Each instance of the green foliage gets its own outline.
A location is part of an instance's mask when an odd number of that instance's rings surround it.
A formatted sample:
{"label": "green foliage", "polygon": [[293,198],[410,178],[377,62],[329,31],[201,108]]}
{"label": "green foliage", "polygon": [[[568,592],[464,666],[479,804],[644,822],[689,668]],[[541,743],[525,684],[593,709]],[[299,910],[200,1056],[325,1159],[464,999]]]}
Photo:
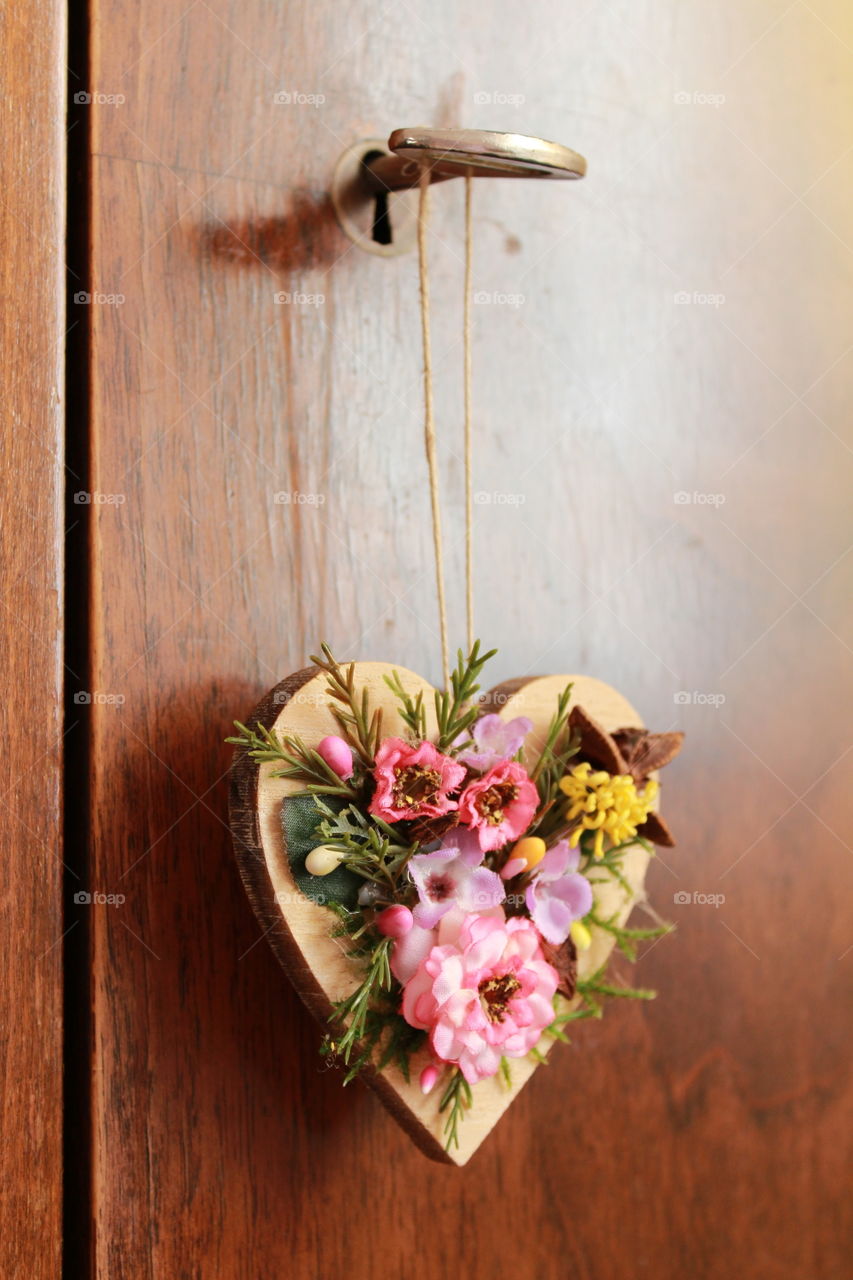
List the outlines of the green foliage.
{"label": "green foliage", "polygon": [[469,729],[479,717],[479,707],[470,705],[474,696],[479,690],[478,678],[484,666],[498,652],[494,649],[480,655],[480,641],[476,640],[466,660],[460,648],[457,654],[457,664],[450,677],[450,689],[435,693],[435,703],[438,731],[436,745],[440,751],[447,752],[458,737]]}
{"label": "green foliage", "polygon": [[359,877],[386,885],[391,892],[396,888],[401,872],[418,845],[401,844],[394,829],[372,815],[365,815],[361,809],[353,805],[336,808],[318,797],[315,803],[322,817],[316,830],[321,839],[316,841],[341,850],[344,856],[342,866]]}
{"label": "green foliage", "polygon": [[578,980],[577,991],[583,1002],[580,1008],[591,1010],[581,1016],[602,1016],[602,999],[607,998],[622,998],[644,1000],[654,1000],[657,994],[654,990],[643,988],[634,988],[620,984],[608,983],[603,980],[606,966],[602,966],[587,979]]}
{"label": "green foliage", "polygon": [[333,701],[332,713],[342,733],[357,753],[366,767],[372,767],[382,734],[382,712],[380,707],[371,713],[367,687],[363,687],[359,697],[355,683],[355,663],[350,663],[344,669],[336,662],[328,645],[323,642],[321,646],[322,656],[312,655],[309,660],[326,673],[328,694]]}
{"label": "green foliage", "polygon": [[418,691],[417,697],[413,699],[403,686],[398,673],[395,669],[390,676],[384,675],[384,681],[395,696],[399,704],[401,718],[410,730],[416,740],[424,740],[427,736],[426,716],[422,689]]}
{"label": "green foliage", "polygon": [[238,721],[234,721],[240,736],[227,737],[226,742],[246,748],[252,758],[259,763],[279,761],[285,766],[273,772],[273,776],[292,779],[302,783],[306,790],[314,793],[355,799],[358,795],[354,788],[337,775],[317,752],[305,746],[300,739],[286,735],[279,739],[276,733],[258,723],[256,732]]}
{"label": "green foliage", "polygon": [[452,1074],[439,1103],[439,1113],[447,1112],[444,1130],[446,1151],[450,1151],[452,1147],[459,1148],[458,1126],[473,1102],[471,1087],[457,1067]]}
{"label": "green foliage", "polygon": [[618,911],[605,920],[592,911],[584,918],[587,925],[594,925],[613,936],[617,947],[626,958],[633,962],[637,959],[637,943],[659,938],[675,930],[675,925],[666,922],[651,928],[627,928],[616,923]]}
{"label": "green foliage", "polygon": [[334,1035],[329,1048],[348,1066],[355,1048],[367,1037],[370,1013],[381,994],[391,989],[392,979],[390,968],[390,957],[393,939],[383,938],[379,941],[365,944],[365,969],[362,981],[349,996],[335,1003],[330,1020],[341,1028],[340,1034]]}

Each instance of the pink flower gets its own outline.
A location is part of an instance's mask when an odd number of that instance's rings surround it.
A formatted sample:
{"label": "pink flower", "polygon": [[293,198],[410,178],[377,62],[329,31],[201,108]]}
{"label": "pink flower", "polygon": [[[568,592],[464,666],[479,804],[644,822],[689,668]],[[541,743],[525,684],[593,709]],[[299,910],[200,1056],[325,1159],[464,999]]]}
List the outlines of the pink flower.
{"label": "pink flower", "polygon": [[532,919],[544,938],[554,945],[559,945],[568,937],[572,923],[583,918],[593,907],[593,893],[589,881],[577,872],[580,856],[580,849],[572,849],[564,839],[547,852],[540,862],[526,891],[526,903]]}
{"label": "pink flower", "polygon": [[423,742],[415,747],[398,738],[390,737],[382,742],[376,755],[374,774],[377,786],[368,811],[389,823],[422,816],[437,817],[456,809],[457,801],[450,798],[450,793],[460,786],[465,776],[465,768],[441,753],[431,743]]}
{"label": "pink flower", "polygon": [[520,1058],[532,1050],[554,1017],[553,1000],[559,978],[554,968],[544,960],[536,927],[525,917],[502,918],[472,914],[440,926],[439,940],[404,989],[402,1011],[408,1024],[428,1031],[432,1050],[441,1061],[456,1063],[469,1084],[496,1074],[502,1057]]}
{"label": "pink flower", "polygon": [[458,829],[447,837],[447,843],[431,853],[413,855],[408,862],[409,873],[417,888],[420,900],[413,913],[415,923],[423,928],[432,928],[455,906],[467,913],[495,906],[504,900],[505,894],[500,875],[480,865],[484,856],[473,833]]}
{"label": "pink flower", "polygon": [[461,822],[477,831],[481,849],[487,851],[502,848],[508,841],[518,839],[527,828],[539,804],[538,790],[521,764],[506,760],[494,766],[481,778],[470,783],[462,794],[458,805]]}
{"label": "pink flower", "polygon": [[425,929],[414,923],[412,929],[395,941],[391,957],[390,966],[393,975],[403,986],[412,978],[438,941],[438,932],[434,929]]}
{"label": "pink flower", "polygon": [[532,728],[532,721],[526,717],[517,717],[505,723],[498,714],[488,714],[483,716],[474,724],[471,733],[475,747],[458,753],[457,759],[479,772],[485,772],[496,764],[513,756],[519,751],[526,736]]}

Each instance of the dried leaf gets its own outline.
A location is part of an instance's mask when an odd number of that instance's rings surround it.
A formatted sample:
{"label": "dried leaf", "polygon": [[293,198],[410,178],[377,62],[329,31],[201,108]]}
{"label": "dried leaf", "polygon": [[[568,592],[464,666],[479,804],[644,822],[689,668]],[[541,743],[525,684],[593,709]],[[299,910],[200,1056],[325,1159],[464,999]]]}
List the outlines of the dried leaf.
{"label": "dried leaf", "polygon": [[665,847],[673,847],[676,842],[663,818],[658,813],[652,812],[648,816],[645,822],[638,829],[639,835],[655,844]]}
{"label": "dried leaf", "polygon": [[652,733],[636,728],[617,729],[613,737],[626,762],[627,769],[638,783],[642,783],[650,774],[671,762],[681,749],[684,739],[683,732]]}
{"label": "dried leaf", "polygon": [[411,839],[421,845],[426,845],[436,840],[442,839],[448,831],[458,825],[458,817],[455,812],[437,817],[422,817],[411,820],[408,825],[408,831]]}
{"label": "dried leaf", "polygon": [[568,999],[572,999],[576,991],[577,973],[577,951],[574,943],[569,936],[565,942],[559,945],[552,944],[542,939],[542,951],[547,962],[552,965],[559,975],[557,991]]}
{"label": "dried leaf", "polygon": [[571,710],[568,721],[570,729],[580,737],[580,756],[586,758],[607,772],[614,775],[624,774],[628,772],[627,766],[619,747],[613,737],[604,729],[580,706],[576,705]]}

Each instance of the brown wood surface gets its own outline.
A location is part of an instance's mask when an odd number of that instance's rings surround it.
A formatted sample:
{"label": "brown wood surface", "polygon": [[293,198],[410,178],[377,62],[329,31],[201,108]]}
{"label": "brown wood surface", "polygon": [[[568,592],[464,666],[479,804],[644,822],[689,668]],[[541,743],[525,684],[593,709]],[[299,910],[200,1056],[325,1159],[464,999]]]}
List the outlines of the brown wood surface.
{"label": "brown wood surface", "polygon": [[[853,14],[834,0],[691,4],[381,4],[124,4],[93,4],[92,85],[125,101],[92,105],[93,289],[125,300],[92,306],[93,490],[125,500],[93,504],[93,689],[115,699],[92,704],[92,889],[125,895],[124,905],[93,909],[93,1187],[97,1275],[106,1279],[492,1275],[532,1277],[795,1280],[844,1276],[850,1248],[843,1135],[851,1120],[848,782],[850,619],[848,395],[853,264],[849,242]],[[519,129],[564,141],[590,159],[583,184],[478,183],[475,204],[475,318],[477,631],[501,650],[490,677],[583,669],[621,689],[653,728],[686,728],[689,745],[665,776],[664,810],[680,842],[650,869],[651,896],[680,929],[646,952],[635,978],[662,993],[651,1006],[613,1008],[535,1079],[464,1171],[429,1164],[365,1090],[344,1090],[316,1058],[319,1035],[261,936],[235,867],[226,815],[229,724],[327,638],[339,656],[396,661],[436,679],[438,655],[420,405],[416,264],[411,256],[380,260],[353,248],[336,226],[327,193],[336,158],[353,141],[419,122]],[[432,240],[436,388],[454,636],[462,636],[461,385],[462,187],[449,182],[434,191]],[[280,90],[325,101],[275,103]],[[279,291],[325,300],[276,304]],[[726,894],[717,907],[692,895]]]}
{"label": "brown wood surface", "polygon": [[0,1145],[0,1276],[52,1280],[58,1273],[61,1244],[62,1164],[62,825],[61,780],[63,717],[62,585],[64,473],[63,466],[65,78],[65,7],[51,0],[25,0],[4,10],[0,46],[0,126],[4,157],[0,212],[0,403],[2,407],[2,465],[0,469],[0,541],[2,545],[2,622],[0,658],[5,691],[0,726],[6,761],[0,808],[3,960],[0,975],[0,1067],[3,1141]]}

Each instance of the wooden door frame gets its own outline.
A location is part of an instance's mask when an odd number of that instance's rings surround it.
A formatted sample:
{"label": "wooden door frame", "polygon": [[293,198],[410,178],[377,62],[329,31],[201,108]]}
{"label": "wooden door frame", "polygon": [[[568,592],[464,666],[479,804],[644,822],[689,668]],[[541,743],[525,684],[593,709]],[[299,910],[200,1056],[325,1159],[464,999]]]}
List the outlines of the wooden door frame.
{"label": "wooden door frame", "polygon": [[63,967],[65,945],[62,774],[64,723],[63,583],[65,536],[65,304],[67,13],[63,0],[22,0],[7,8],[0,57],[0,109],[6,166],[0,208],[4,308],[0,312],[0,372],[4,466],[0,470],[0,510],[3,522],[3,658],[7,708],[3,733],[8,762],[0,816],[4,873],[4,963],[0,992],[2,1037],[4,1140],[0,1149],[0,1179],[4,1188],[0,1213],[0,1274],[35,1279],[58,1276],[62,1257]]}

